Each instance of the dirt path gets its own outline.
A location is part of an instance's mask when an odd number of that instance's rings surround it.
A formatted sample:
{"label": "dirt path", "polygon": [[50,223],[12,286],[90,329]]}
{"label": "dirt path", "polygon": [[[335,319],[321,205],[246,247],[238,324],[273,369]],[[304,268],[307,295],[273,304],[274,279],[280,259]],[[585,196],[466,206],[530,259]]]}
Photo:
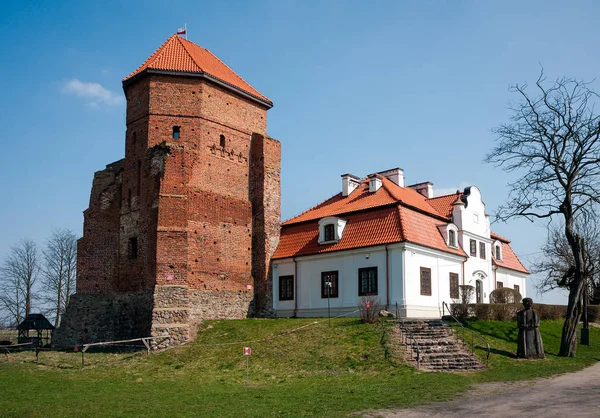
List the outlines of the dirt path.
{"label": "dirt path", "polygon": [[532,417],[560,417],[564,418],[585,417],[600,417],[600,363],[580,371],[546,379],[538,379],[530,381],[477,384],[463,396],[452,401],[431,404],[423,407],[411,409],[367,411],[359,415],[365,418],[412,418],[435,417],[515,417],[519,416]]}

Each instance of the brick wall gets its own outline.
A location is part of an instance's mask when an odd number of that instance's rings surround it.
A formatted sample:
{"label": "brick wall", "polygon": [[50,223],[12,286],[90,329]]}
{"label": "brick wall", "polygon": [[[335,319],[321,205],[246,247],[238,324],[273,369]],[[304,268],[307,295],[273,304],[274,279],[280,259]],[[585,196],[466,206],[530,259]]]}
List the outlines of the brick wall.
{"label": "brick wall", "polygon": [[[280,142],[266,136],[266,108],[203,79],[152,74],[141,78],[125,88],[127,100],[127,130],[125,136],[125,159],[96,174],[90,200],[90,208],[85,212],[84,235],[79,244],[77,294],[129,295],[148,291],[153,294],[153,309],[144,311],[155,335],[167,332],[175,343],[193,338],[198,321],[208,318],[240,318],[254,312],[256,306],[263,315],[271,311],[270,258],[278,242],[280,214]],[[120,321],[107,321],[116,327]]]}

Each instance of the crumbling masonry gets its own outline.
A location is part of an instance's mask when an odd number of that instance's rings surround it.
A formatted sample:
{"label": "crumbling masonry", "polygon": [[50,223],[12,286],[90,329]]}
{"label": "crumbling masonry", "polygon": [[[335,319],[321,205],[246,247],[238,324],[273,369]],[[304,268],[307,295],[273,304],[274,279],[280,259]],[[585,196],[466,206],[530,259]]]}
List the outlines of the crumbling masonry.
{"label": "crumbling masonry", "polygon": [[177,36],[172,36],[138,69],[122,81],[127,103],[125,157],[95,174],[88,208],[84,213],[84,232],[78,243],[77,288],[55,337],[57,346],[71,346],[77,343],[169,334],[172,344],[193,339],[199,320],[219,318],[238,318],[271,312],[270,258],[278,244],[280,219],[280,143],[266,135],[267,110],[273,105],[208,51]]}

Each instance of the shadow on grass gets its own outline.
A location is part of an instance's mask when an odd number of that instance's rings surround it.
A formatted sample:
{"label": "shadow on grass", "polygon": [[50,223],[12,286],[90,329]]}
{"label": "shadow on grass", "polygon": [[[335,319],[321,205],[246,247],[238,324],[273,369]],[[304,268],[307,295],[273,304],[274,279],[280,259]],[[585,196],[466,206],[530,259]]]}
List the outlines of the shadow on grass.
{"label": "shadow on grass", "polygon": [[[509,352],[509,351],[492,348],[490,350],[491,355],[492,354],[497,355],[505,357],[514,359],[516,357],[515,353]],[[485,350],[485,348],[481,347],[479,348],[481,348]]]}

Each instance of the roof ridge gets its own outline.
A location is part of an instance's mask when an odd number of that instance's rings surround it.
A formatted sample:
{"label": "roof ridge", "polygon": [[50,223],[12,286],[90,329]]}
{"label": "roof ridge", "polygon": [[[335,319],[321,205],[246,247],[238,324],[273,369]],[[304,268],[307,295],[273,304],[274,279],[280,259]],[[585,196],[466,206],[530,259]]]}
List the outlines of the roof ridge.
{"label": "roof ridge", "polygon": [[341,194],[343,192],[338,192],[338,193],[318,203],[306,210],[288,219],[281,223],[283,225],[292,220],[299,217],[304,214],[315,209],[321,205],[334,198]]}
{"label": "roof ridge", "polygon": [[402,215],[402,205],[400,204],[397,205],[397,210],[398,218],[400,226],[400,230],[402,237],[403,240],[407,240],[406,236],[408,236],[406,234],[403,216]]}
{"label": "roof ridge", "polygon": [[[204,50],[211,55],[233,73],[234,77],[235,76],[249,86],[255,89],[262,97],[259,96],[257,97],[270,101],[270,99],[269,99],[257,90],[249,83],[244,79],[235,71],[230,67],[210,50],[199,45],[195,44],[190,41],[187,41],[198,47]],[[257,96],[251,92],[246,92],[253,96]],[[213,77],[218,78],[220,81],[221,79],[215,76]],[[230,84],[232,83],[227,83]]]}
{"label": "roof ridge", "polygon": [[402,187],[408,193],[414,193],[420,197],[430,210],[425,210],[425,208],[419,208],[405,201],[394,192],[393,192],[388,188],[388,184],[392,184],[397,187],[401,187],[392,181],[384,177],[381,177],[385,179],[382,183],[391,196],[404,206],[425,212],[430,215],[436,216],[440,216],[446,219],[447,217],[441,214],[432,206],[428,202],[429,198],[427,198],[417,191],[409,187]]}
{"label": "roof ridge", "polygon": [[[435,196],[431,198],[426,198],[426,200],[433,200],[443,198],[447,198],[451,196],[455,196],[463,194],[458,189],[457,192],[447,194],[438,196]],[[460,193],[457,193],[458,192]]]}
{"label": "roof ridge", "polygon": [[151,60],[154,61],[156,58],[164,53],[165,46],[176,34],[171,36],[157,49],[139,66],[125,77],[121,80],[123,81],[127,80],[137,73],[143,71],[143,69],[147,69]]}
{"label": "roof ridge", "polygon": [[[174,36],[176,36],[180,44],[184,49],[188,56],[195,65],[197,66],[201,73],[205,73],[205,72],[201,65],[196,60],[193,55],[188,48],[188,46],[183,42],[184,40],[183,38],[177,35]],[[190,44],[195,45],[193,42],[189,41],[186,39],[185,41]],[[197,46],[201,48],[203,48],[198,45]]]}

